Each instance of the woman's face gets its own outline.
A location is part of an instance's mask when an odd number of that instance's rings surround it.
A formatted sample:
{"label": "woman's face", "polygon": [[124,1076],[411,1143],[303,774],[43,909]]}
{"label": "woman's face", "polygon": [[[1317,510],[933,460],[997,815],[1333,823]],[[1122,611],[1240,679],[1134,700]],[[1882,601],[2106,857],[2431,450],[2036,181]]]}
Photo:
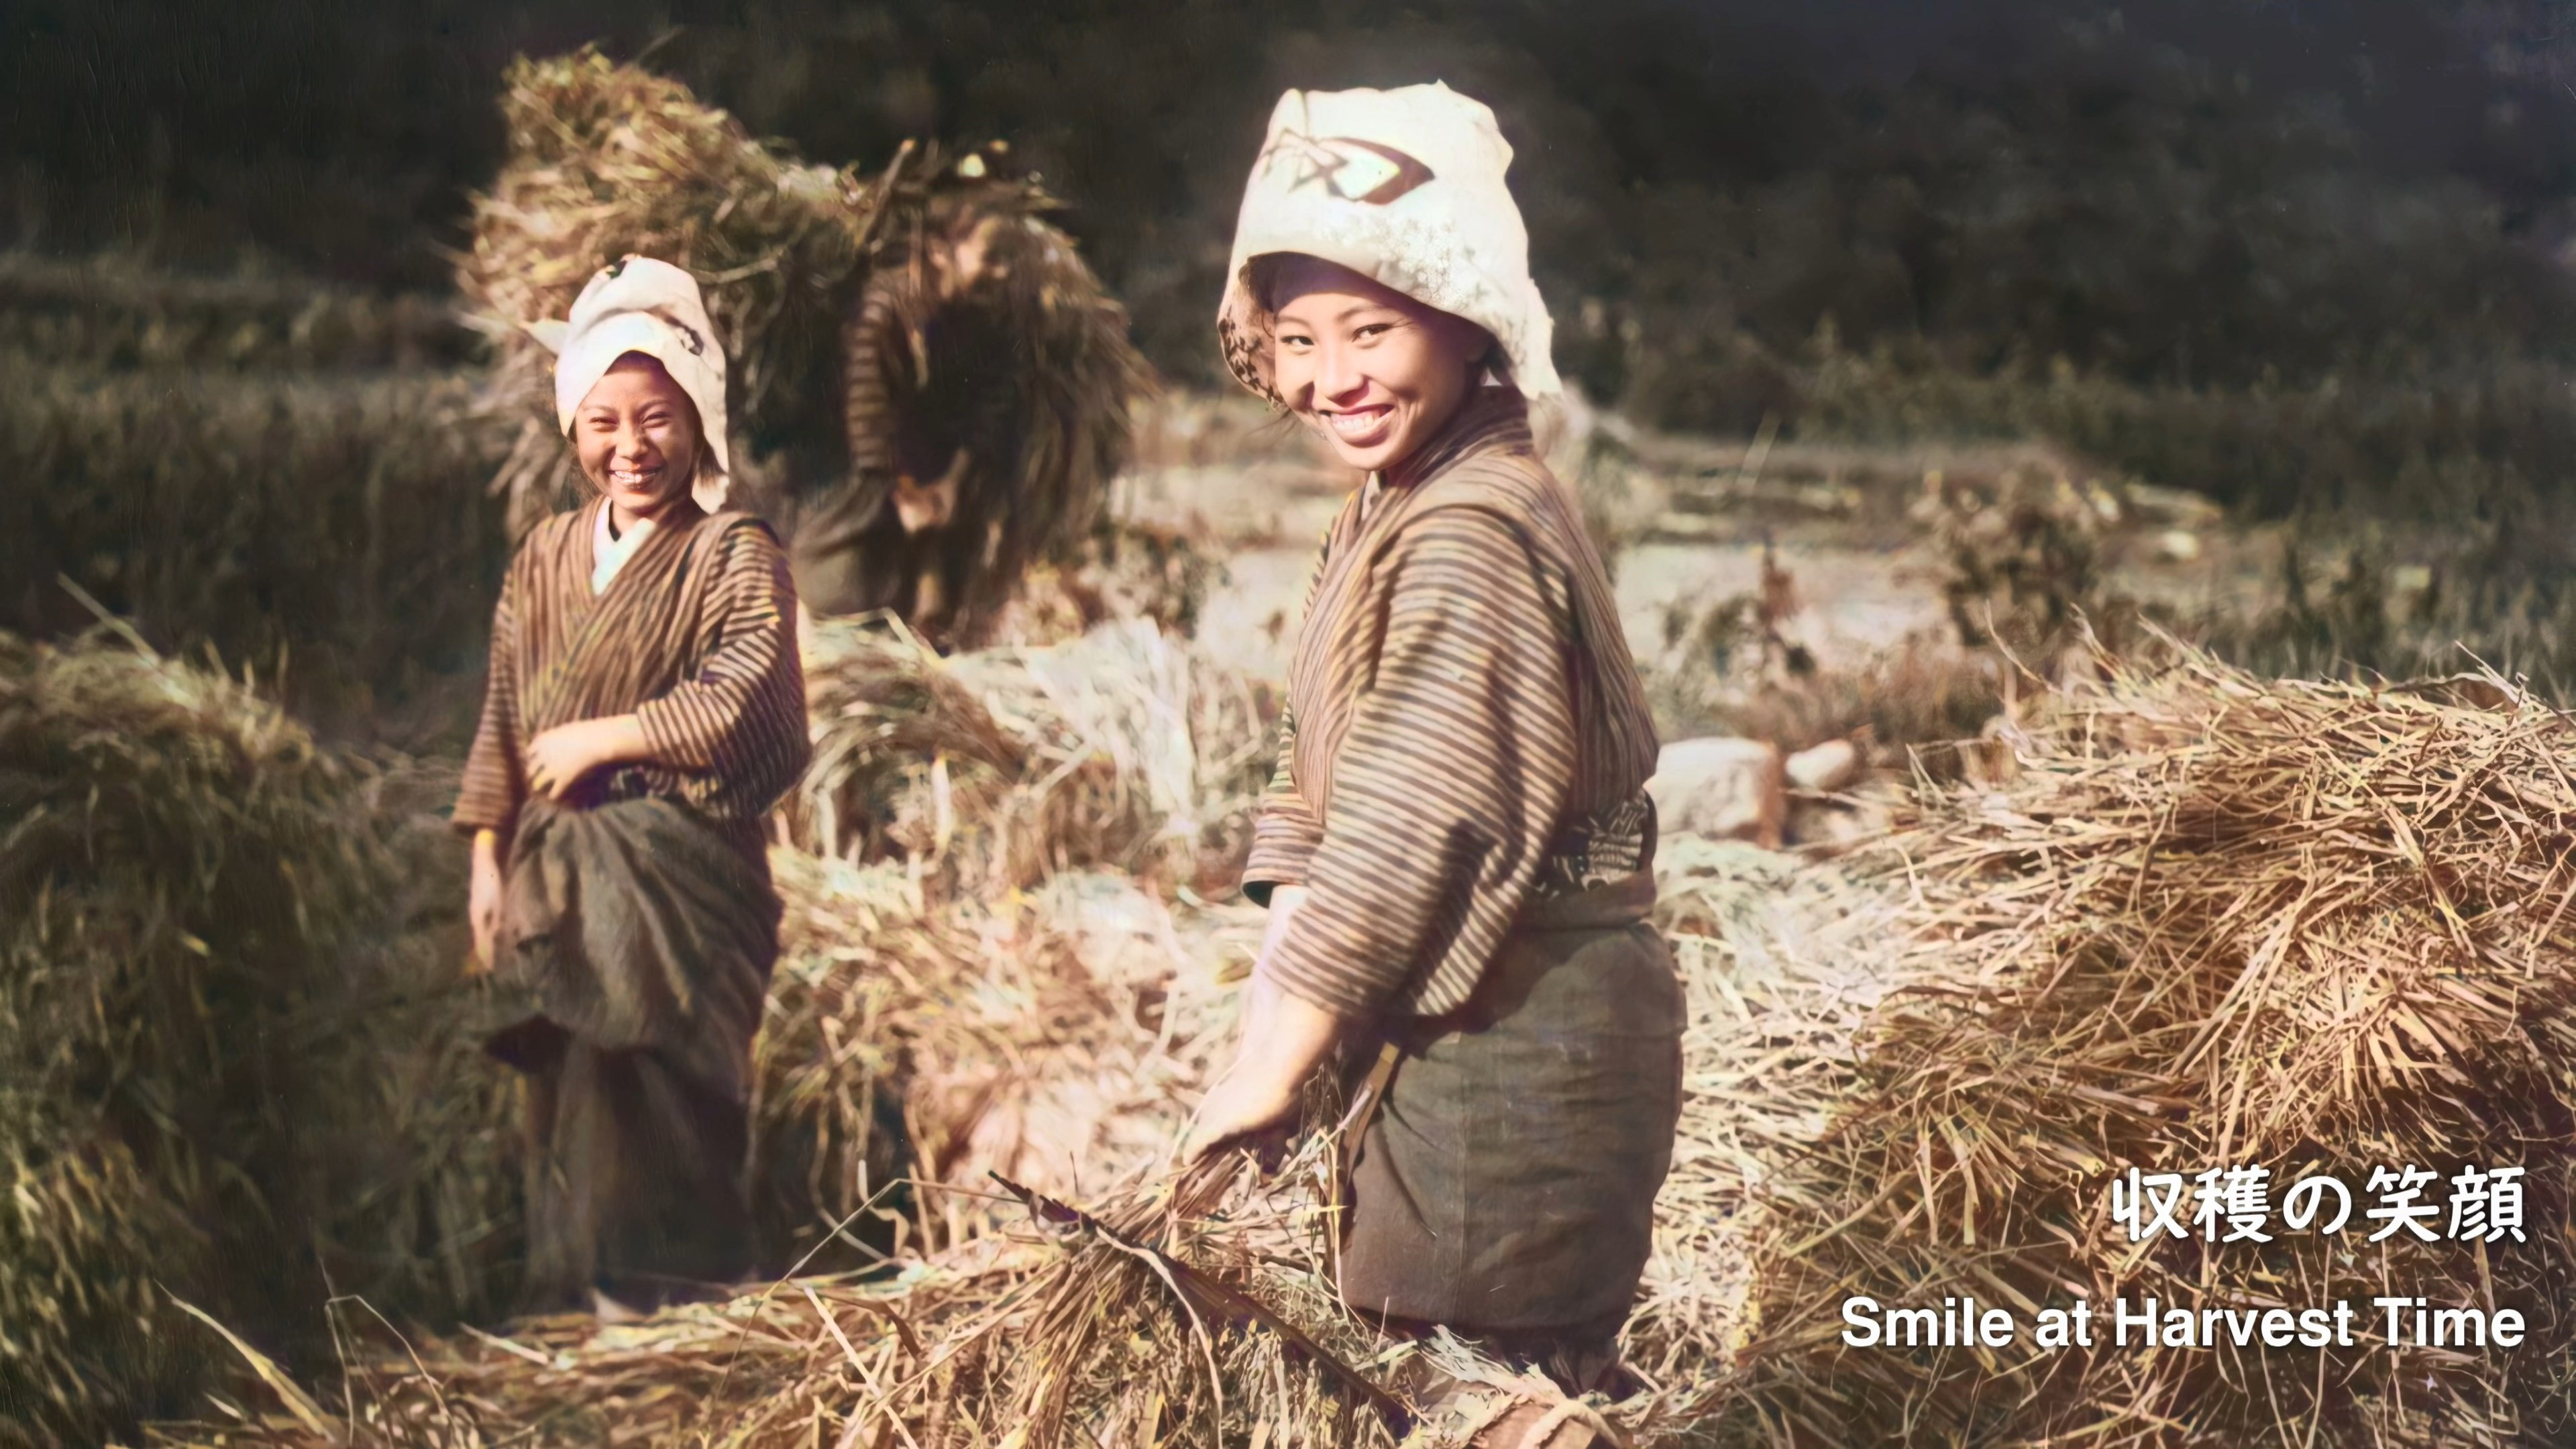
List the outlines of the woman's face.
{"label": "woman's face", "polygon": [[695,406],[657,360],[632,352],[620,358],[592,389],[575,412],[573,434],[578,461],[584,473],[627,518],[655,519],[689,494],[700,449],[699,419]]}
{"label": "woman's face", "polygon": [[1275,316],[1273,382],[1288,407],[1326,438],[1343,462],[1362,471],[1382,470],[1403,462],[1449,421],[1475,384],[1477,365],[1491,344],[1479,327],[1413,300],[1347,268],[1308,256],[1283,258],[1272,287]]}

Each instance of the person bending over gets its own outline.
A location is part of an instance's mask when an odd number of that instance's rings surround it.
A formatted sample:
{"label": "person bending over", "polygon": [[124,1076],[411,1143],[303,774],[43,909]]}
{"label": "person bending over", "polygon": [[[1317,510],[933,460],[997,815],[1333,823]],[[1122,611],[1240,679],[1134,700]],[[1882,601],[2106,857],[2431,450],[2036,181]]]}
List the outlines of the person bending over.
{"label": "person bending over", "polygon": [[[1616,1346],[1649,1253],[1654,1202],[1670,1162],[1681,1097],[1682,994],[1667,945],[1652,925],[1656,736],[1602,561],[1583,528],[1577,502],[1535,454],[1527,398],[1555,391],[1546,309],[1526,271],[1526,235],[1503,179],[1510,152],[1484,106],[1436,85],[1283,97],[1245,196],[1218,332],[1236,378],[1316,431],[1366,480],[1329,529],[1292,659],[1278,768],[1259,810],[1244,890],[1270,912],[1235,1060],[1198,1110],[1187,1151],[1205,1159],[1289,1126],[1308,1078],[1338,1056],[1355,1109],[1345,1125],[1336,1277],[1348,1306],[1400,1336],[1446,1328],[1577,1393],[1620,1389]],[[1561,1411],[1528,1404],[1482,1414],[1484,1445],[1577,1442]],[[1475,1386],[1431,1380],[1407,1386],[1431,1406],[1476,1397]]]}

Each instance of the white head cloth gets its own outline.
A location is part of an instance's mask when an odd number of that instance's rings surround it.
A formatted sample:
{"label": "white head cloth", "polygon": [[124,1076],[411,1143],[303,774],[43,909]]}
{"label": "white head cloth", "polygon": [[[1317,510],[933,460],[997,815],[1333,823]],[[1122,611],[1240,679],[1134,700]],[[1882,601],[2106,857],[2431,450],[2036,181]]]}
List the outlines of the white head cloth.
{"label": "white head cloth", "polygon": [[724,508],[730,477],[726,406],[726,361],[693,276],[675,265],[641,256],[629,256],[593,275],[562,323],[530,329],[557,352],[554,380],[559,426],[569,435],[578,405],[620,357],[631,352],[656,358],[696,407],[702,442],[701,457],[692,484],[693,500],[709,514]]}
{"label": "white head cloth", "polygon": [[1434,83],[1389,90],[1289,91],[1278,101],[1243,199],[1218,326],[1228,368],[1248,389],[1279,403],[1271,378],[1272,319],[1251,286],[1246,265],[1265,254],[1302,253],[1346,266],[1426,305],[1476,323],[1497,338],[1519,391],[1533,399],[1561,392],[1551,357],[1552,323],[1528,268],[1528,233],[1504,180],[1512,154],[1488,106]]}

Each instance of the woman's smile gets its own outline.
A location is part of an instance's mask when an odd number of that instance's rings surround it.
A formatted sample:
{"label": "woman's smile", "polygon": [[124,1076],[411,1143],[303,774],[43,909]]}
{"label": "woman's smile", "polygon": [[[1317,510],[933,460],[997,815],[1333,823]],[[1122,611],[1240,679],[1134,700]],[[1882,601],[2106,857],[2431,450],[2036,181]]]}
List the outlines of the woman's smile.
{"label": "woman's smile", "polygon": [[1379,403],[1349,408],[1317,407],[1336,437],[1354,448],[1368,448],[1384,441],[1394,419],[1395,409],[1392,404]]}
{"label": "woman's smile", "polygon": [[1302,255],[1283,256],[1273,280],[1275,313],[1273,371],[1281,398],[1325,439],[1344,464],[1366,473],[1395,467],[1414,454],[1455,415],[1472,391],[1492,341],[1482,330],[1339,265]]}
{"label": "woman's smile", "polygon": [[585,474],[606,494],[618,512],[612,517],[620,528],[638,518],[653,519],[687,495],[703,444],[695,405],[659,361],[641,352],[621,356],[599,380],[579,408],[572,434],[576,453]]}

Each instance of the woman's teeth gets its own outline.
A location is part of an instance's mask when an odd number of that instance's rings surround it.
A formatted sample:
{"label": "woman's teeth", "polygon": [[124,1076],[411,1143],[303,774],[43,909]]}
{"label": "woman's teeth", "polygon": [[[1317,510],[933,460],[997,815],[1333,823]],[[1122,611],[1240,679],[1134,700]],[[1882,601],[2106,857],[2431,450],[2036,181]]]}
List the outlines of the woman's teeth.
{"label": "woman's teeth", "polygon": [[1329,424],[1337,433],[1347,437],[1363,436],[1375,431],[1391,412],[1390,408],[1384,406],[1347,412],[1336,412],[1329,415]]}
{"label": "woman's teeth", "polygon": [[608,476],[612,484],[629,487],[638,486],[658,475],[660,468],[637,470],[611,469]]}

